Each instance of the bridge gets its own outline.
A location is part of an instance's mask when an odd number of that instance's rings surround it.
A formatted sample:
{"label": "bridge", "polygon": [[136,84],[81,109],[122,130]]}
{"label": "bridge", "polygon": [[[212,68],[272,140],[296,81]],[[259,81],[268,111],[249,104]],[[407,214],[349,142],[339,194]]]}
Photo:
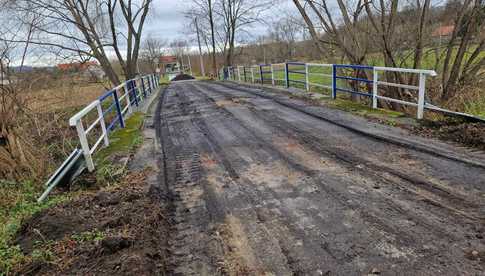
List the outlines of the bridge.
{"label": "bridge", "polygon": [[[65,167],[72,166],[74,160],[83,160],[89,170],[96,169],[91,157],[99,146],[109,144],[109,129],[122,126],[123,119],[144,99],[154,99],[157,107],[151,115],[157,138],[160,173],[157,184],[170,201],[170,216],[172,223],[168,239],[168,270],[176,275],[258,274],[287,275],[353,275],[362,273],[379,274],[382,270],[391,275],[405,271],[410,274],[479,274],[480,268],[473,258],[483,246],[483,236],[485,166],[483,154],[432,139],[420,137],[402,129],[373,122],[346,112],[308,102],[295,96],[292,90],[264,86],[264,76],[259,84],[230,81],[178,81],[159,91],[155,75],[123,83],[72,118],[71,123],[79,132],[82,147],[66,162]],[[83,138],[94,126],[82,126],[82,118],[92,110],[98,115],[93,124],[101,124],[102,131],[92,147]],[[107,124],[104,117],[108,109],[116,115]],[[112,104],[102,104],[104,99],[113,99]]]}

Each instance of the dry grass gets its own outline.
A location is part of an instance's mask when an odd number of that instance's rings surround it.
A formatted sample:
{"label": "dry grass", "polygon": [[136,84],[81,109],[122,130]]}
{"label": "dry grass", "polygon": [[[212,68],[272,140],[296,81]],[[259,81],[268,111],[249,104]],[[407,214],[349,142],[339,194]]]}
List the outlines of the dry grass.
{"label": "dry grass", "polygon": [[61,110],[70,109],[86,105],[96,99],[106,91],[104,85],[100,83],[94,83],[90,84],[64,84],[58,87],[48,88],[35,91],[30,91],[25,94],[30,109],[34,112],[41,112],[39,113]]}
{"label": "dry grass", "polygon": [[57,76],[45,74],[38,74],[30,76],[24,76],[7,89],[2,89],[2,97],[13,106],[9,108],[4,108],[4,116],[0,120],[0,127],[3,131],[0,136],[4,140],[3,147],[0,142],[0,157],[8,161],[0,165],[0,178],[11,180],[23,180],[35,178],[35,183],[41,183],[66,157],[77,145],[76,133],[68,124],[68,119],[86,105],[94,100],[104,93],[109,85],[101,83],[90,83],[67,76]]}

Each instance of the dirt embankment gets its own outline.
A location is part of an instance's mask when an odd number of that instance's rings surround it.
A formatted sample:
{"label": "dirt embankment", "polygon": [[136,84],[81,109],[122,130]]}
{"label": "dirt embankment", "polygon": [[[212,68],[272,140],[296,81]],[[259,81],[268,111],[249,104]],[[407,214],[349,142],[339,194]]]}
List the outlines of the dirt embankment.
{"label": "dirt embankment", "polygon": [[109,187],[37,214],[26,222],[18,234],[16,242],[21,248],[24,254],[30,254],[36,257],[24,264],[18,269],[17,274],[56,275],[86,275],[90,274],[135,275],[163,275],[166,256],[165,252],[167,231],[167,219],[161,194],[154,188],[148,188],[145,181],[153,171],[143,170],[126,176],[121,183],[115,187]]}
{"label": "dirt embankment", "polygon": [[442,140],[449,141],[476,148],[481,150],[485,150],[485,123],[473,123],[449,120],[434,122],[430,121],[414,129],[414,131],[421,135],[428,137],[436,137]]}

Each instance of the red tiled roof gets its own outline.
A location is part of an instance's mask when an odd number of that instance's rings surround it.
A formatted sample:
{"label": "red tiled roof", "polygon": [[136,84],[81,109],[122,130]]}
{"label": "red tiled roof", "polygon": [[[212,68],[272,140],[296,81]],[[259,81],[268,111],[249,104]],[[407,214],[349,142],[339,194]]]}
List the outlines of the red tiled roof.
{"label": "red tiled roof", "polygon": [[442,26],[438,28],[433,31],[432,36],[447,36],[452,34],[454,30],[454,25],[449,25],[447,26]]}
{"label": "red tiled roof", "polygon": [[84,70],[88,67],[92,65],[96,66],[97,65],[98,65],[96,61],[89,61],[87,62],[82,63],[78,62],[70,63],[59,64],[58,63],[57,68],[63,71],[65,71],[75,69]]}
{"label": "red tiled roof", "polygon": [[177,61],[177,58],[174,56],[161,56],[159,60],[160,60],[161,63],[173,63]]}

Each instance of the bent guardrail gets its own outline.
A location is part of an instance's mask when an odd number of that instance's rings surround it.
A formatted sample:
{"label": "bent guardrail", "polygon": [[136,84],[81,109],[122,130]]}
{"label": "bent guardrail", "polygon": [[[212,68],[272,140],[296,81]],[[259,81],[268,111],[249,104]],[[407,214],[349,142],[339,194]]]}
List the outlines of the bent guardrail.
{"label": "bent guardrail", "polygon": [[[270,81],[273,86],[279,85],[288,87],[295,85],[309,91],[314,87],[330,90],[332,98],[336,98],[338,93],[347,93],[372,98],[372,108],[378,108],[378,100],[386,101],[406,105],[417,107],[416,118],[423,119],[425,108],[432,110],[443,111],[448,111],[425,102],[426,92],[426,76],[433,77],[437,75],[435,71],[431,70],[399,68],[381,67],[362,65],[330,64],[305,63],[301,62],[286,62],[277,64],[265,64],[248,66],[251,75],[250,82],[263,84]],[[393,87],[410,91],[417,91],[416,102],[393,98],[379,94],[379,87],[383,86]],[[380,80],[380,74],[388,74],[393,72],[411,74],[417,74],[418,86],[403,83]],[[234,67],[226,67],[221,70],[226,73],[222,79],[248,82],[246,76],[247,66],[237,66],[237,73]],[[316,83],[315,78],[323,81]],[[270,75],[270,78],[266,78],[265,75]],[[264,69],[269,67],[269,71]],[[259,79],[255,74],[259,74]],[[362,86],[364,90],[360,89]]]}

